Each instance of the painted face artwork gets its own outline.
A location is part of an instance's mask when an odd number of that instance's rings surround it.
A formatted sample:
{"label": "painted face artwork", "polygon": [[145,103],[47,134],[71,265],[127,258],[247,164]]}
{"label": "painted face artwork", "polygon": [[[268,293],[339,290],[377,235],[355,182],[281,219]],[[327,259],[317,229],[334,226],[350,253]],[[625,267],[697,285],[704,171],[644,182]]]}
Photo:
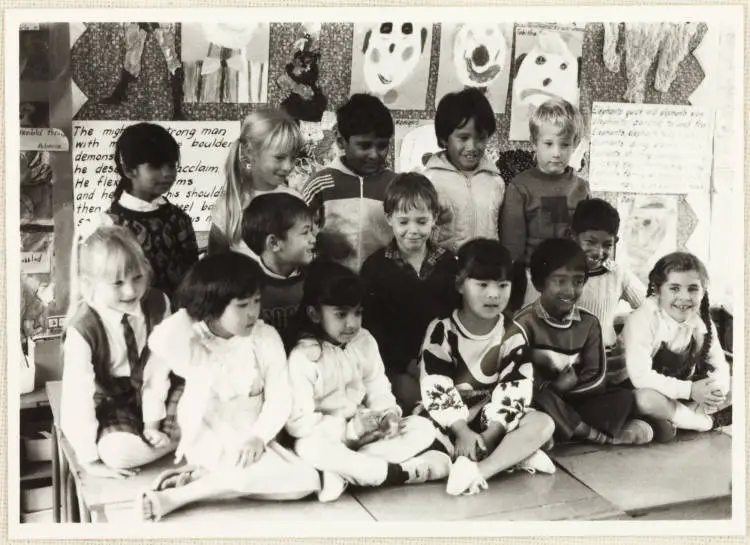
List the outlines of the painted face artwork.
{"label": "painted face artwork", "polygon": [[559,33],[548,31],[540,31],[534,46],[523,58],[517,70],[513,86],[514,98],[514,106],[523,104],[527,107],[536,108],[551,97],[560,97],[573,104],[577,104],[579,92],[578,83],[578,59],[569,48]]}
{"label": "painted face artwork", "polygon": [[335,342],[340,344],[344,344],[352,340],[361,329],[362,319],[362,307],[340,307],[328,305],[323,305],[320,310],[319,318],[321,326],[325,333]]}
{"label": "painted face artwork", "polygon": [[217,319],[213,320],[208,323],[209,328],[215,335],[225,338],[230,338],[236,336],[249,336],[260,314],[260,292],[259,292],[250,297],[238,299],[236,298],[232,299],[223,312]]}
{"label": "painted face artwork", "polygon": [[463,311],[475,320],[493,320],[499,317],[502,312],[507,306],[511,290],[511,282],[507,280],[481,280],[467,277],[458,288],[463,300]]}
{"label": "painted face artwork", "polygon": [[603,230],[590,230],[576,235],[575,239],[586,255],[587,265],[590,271],[594,271],[600,269],[605,262],[610,258],[616,243],[617,237]]}
{"label": "painted face artwork", "polygon": [[132,195],[144,201],[150,202],[162,195],[167,193],[176,180],[177,169],[177,165],[173,163],[166,163],[158,167],[143,163],[132,169],[127,170],[126,174],[130,180],[132,185]]}
{"label": "painted face artwork", "polygon": [[420,251],[425,246],[435,224],[435,218],[431,211],[424,206],[421,206],[407,210],[398,210],[386,218],[392,229],[398,246],[400,250],[408,254]]}
{"label": "painted face artwork", "polygon": [[381,96],[386,104],[394,102],[398,94],[396,90],[414,72],[424,51],[428,31],[426,27],[409,22],[384,22],[377,27],[366,32],[363,44],[362,52],[364,57],[363,70],[364,81],[371,92]]}
{"label": "painted face artwork", "polygon": [[466,24],[459,29],[454,38],[453,61],[459,81],[465,86],[478,87],[487,87],[495,80],[506,67],[506,61],[508,50],[507,41],[498,24]]}
{"label": "painted face artwork", "polygon": [[699,312],[701,302],[705,293],[703,282],[698,271],[686,271],[682,272],[670,272],[666,280],[657,290],[659,307],[677,322],[684,322],[693,315]]}
{"label": "painted face artwork", "polygon": [[585,272],[578,270],[570,269],[567,267],[562,267],[553,271],[545,280],[541,295],[541,302],[543,306],[550,315],[556,318],[560,319],[570,312],[581,295],[586,279]]}

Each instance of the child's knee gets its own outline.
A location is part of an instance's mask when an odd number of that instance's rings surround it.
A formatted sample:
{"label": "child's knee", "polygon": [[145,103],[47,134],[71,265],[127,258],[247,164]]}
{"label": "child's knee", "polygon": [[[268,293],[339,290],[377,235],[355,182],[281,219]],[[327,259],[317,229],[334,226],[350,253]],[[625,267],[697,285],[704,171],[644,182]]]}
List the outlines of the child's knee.
{"label": "child's knee", "polygon": [[100,458],[106,466],[117,469],[131,469],[141,465],[134,454],[132,449],[142,447],[138,444],[143,442],[138,436],[125,432],[113,432],[102,437],[98,442],[97,446]]}
{"label": "child's knee", "polygon": [[429,446],[434,442],[437,436],[435,428],[431,421],[421,416],[409,416],[404,419],[405,428],[404,433],[412,437],[415,444],[417,443]]}
{"label": "child's knee", "polygon": [[315,465],[318,460],[326,457],[326,453],[330,451],[330,440],[319,437],[304,437],[296,439],[294,449],[295,453],[304,460]]}
{"label": "child's knee", "polygon": [[643,388],[645,389],[636,389],[634,392],[634,397],[636,409],[639,414],[646,415],[657,413],[661,413],[669,403],[670,400],[656,390]]}
{"label": "child's knee", "polygon": [[524,417],[529,420],[528,425],[535,431],[539,438],[545,442],[552,438],[555,430],[555,425],[554,421],[550,416],[543,412],[537,411],[533,411]]}

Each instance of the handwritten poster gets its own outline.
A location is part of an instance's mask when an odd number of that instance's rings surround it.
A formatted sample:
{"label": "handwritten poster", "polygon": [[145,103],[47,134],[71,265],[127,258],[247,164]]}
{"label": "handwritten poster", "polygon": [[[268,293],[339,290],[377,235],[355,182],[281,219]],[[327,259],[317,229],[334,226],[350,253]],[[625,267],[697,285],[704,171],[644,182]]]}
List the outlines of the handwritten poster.
{"label": "handwritten poster", "polygon": [[428,120],[421,120],[414,124],[396,124],[394,137],[395,141],[395,163],[397,172],[422,172],[427,158],[431,155],[441,150],[437,142],[434,123]]}
{"label": "handwritten poster", "polygon": [[20,149],[23,151],[68,151],[68,142],[67,138],[62,130],[55,128],[45,128],[21,127],[20,132]]}
{"label": "handwritten poster", "polygon": [[[158,123],[168,130],[180,145],[180,160],[176,182],[166,196],[170,201],[183,209],[192,217],[196,231],[207,231],[210,226],[210,213],[215,201],[222,193],[225,180],[224,165],[231,143],[239,134],[240,123],[235,121],[189,122],[170,121]],[[73,121],[73,159],[74,213],[77,227],[108,208],[119,178],[115,168],[114,149],[117,138],[126,127],[135,122],[127,121]]]}
{"label": "handwritten poster", "polygon": [[21,232],[21,248],[20,269],[22,273],[31,274],[45,274],[50,272],[51,268],[51,258],[53,237],[53,233],[47,232]]}
{"label": "handwritten poster", "polygon": [[601,103],[595,101],[592,106],[591,129],[591,162],[590,177],[592,190],[643,193],[673,193],[706,192],[709,188],[712,163],[712,151],[711,147],[713,119],[708,111],[687,106],[647,104]]}

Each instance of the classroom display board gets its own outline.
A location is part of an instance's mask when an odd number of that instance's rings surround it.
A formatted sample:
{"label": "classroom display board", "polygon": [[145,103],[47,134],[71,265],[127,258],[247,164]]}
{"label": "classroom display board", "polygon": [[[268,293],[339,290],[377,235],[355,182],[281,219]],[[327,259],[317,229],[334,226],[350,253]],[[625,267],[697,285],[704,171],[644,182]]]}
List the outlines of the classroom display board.
{"label": "classroom display board", "polygon": [[[160,122],[176,140],[180,147],[180,161],[176,180],[167,196],[169,200],[187,212],[193,220],[195,231],[207,231],[211,222],[210,212],[216,199],[222,194],[225,180],[224,166],[232,141],[239,136],[240,122],[191,121],[187,122]],[[113,193],[120,178],[116,170],[114,152],[117,139],[124,129],[134,122],[120,121],[78,121],[73,123],[73,194],[75,223],[77,227],[109,207]]]}

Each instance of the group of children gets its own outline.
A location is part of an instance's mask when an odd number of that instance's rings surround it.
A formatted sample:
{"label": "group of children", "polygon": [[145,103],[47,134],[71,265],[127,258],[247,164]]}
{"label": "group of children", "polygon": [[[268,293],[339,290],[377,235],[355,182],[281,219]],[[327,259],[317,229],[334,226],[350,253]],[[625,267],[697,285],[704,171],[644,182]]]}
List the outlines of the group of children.
{"label": "group of children", "polygon": [[[612,258],[619,228],[618,212],[604,200],[589,198],[589,187],[567,164],[584,131],[580,113],[564,100],[552,99],[535,110],[529,124],[537,165],[506,184],[484,152],[496,127],[493,111],[480,91],[466,90],[444,96],[437,109],[434,130],[442,151],[427,159],[424,171],[395,174],[385,166],[395,126],[388,110],[376,97],[358,93],[336,112],[340,158],[306,182],[299,193],[285,184],[303,140],[296,122],[280,111],[258,111],[247,117],[227,159],[225,192],[213,209],[208,255],[200,259],[189,217],[164,197],[175,180],[180,148],[158,124],[140,123],[124,130],[115,152],[120,181],[105,223],[76,240],[70,310],[64,341],[62,428],[87,472],[121,478],[173,450],[187,464],[164,473],[138,498],[145,520],[157,520],[179,507],[201,500],[246,497],[287,501],[316,493],[320,501],[335,501],[348,485],[375,486],[445,480],[449,495],[472,494],[487,488],[489,478],[506,471],[555,472],[547,452],[556,441],[581,440],[604,444],[638,444],[672,439],[677,428],[705,431],[726,422],[731,410],[729,366],[710,318],[705,267],[694,255],[678,252],[661,257],[650,274],[648,289]],[[619,338],[615,329],[616,307],[623,298],[634,308]]]}

